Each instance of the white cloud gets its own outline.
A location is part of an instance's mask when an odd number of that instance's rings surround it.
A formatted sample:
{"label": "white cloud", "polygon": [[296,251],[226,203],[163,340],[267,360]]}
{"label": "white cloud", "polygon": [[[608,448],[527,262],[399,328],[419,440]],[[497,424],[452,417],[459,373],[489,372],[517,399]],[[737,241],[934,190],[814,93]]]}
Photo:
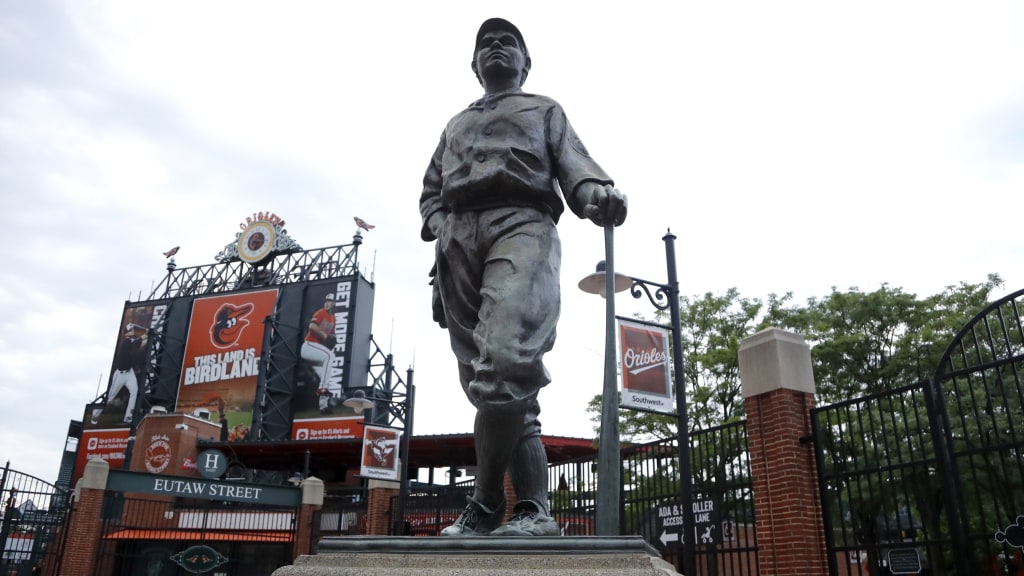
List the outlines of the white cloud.
{"label": "white cloud", "polygon": [[[10,227],[0,299],[0,363],[6,371],[2,387],[23,406],[47,406],[44,416],[29,417],[14,402],[0,406],[3,444],[14,467],[44,478],[55,476],[67,420],[78,417],[112,359],[114,334],[125,296],[147,291],[164,274],[162,251],[180,244],[179,266],[209,263],[251,211],[274,211],[288,220],[289,233],[307,248],[348,243],[355,214],[378,226],[365,236],[361,262],[377,283],[374,337],[391,345],[399,366],[416,362],[417,433],[467,432],[473,418],[462,399],[445,333],[430,323],[427,278],[433,247],[419,241],[415,203],[424,169],[446,121],[481,91],[469,68],[473,33],[484,18],[500,14],[521,26],[534,61],[526,89],[558,98],[590,150],[630,197],[630,219],[615,234],[619,269],[657,282],[665,277],[663,233],[675,233],[681,288],[687,294],[737,287],[747,297],[794,291],[798,298],[826,294],[831,286],[871,288],[885,282],[927,295],[959,281],[980,282],[988,272],[1001,273],[1011,289],[1020,286],[1024,243],[1011,227],[990,227],[987,213],[1014,208],[1023,186],[1024,83],[1017,72],[1024,50],[1024,8],[1012,1],[969,6],[870,2],[839,6],[808,2],[659,5],[654,4],[522,2],[499,11],[478,3],[366,3],[180,2],[169,4],[94,1],[3,3],[0,13],[0,196]],[[546,433],[589,436],[585,402],[601,389],[602,309],[600,300],[578,292],[575,285],[603,257],[601,230],[568,216],[559,227],[563,242],[563,311],[558,343],[548,362],[555,381],[542,395]],[[55,323],[64,337],[54,347],[26,336],[39,324]],[[620,297],[621,314],[652,312],[643,303]],[[986,226],[985,236],[964,236],[977,226]],[[63,330],[61,311],[76,323]]]}

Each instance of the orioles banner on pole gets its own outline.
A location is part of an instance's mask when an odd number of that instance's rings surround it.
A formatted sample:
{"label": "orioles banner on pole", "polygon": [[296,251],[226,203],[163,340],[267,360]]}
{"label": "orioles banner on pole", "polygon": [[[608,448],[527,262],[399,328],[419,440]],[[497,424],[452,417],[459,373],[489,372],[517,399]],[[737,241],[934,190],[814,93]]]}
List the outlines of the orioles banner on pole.
{"label": "orioles banner on pole", "polygon": [[400,476],[399,467],[399,441],[402,431],[394,428],[379,426],[365,425],[361,461],[360,476],[384,480],[398,481]]}
{"label": "orioles banner on pole", "polygon": [[664,327],[617,318],[620,347],[620,364],[622,368],[622,407],[645,411],[669,414],[674,413],[671,372],[669,364],[669,333]]}

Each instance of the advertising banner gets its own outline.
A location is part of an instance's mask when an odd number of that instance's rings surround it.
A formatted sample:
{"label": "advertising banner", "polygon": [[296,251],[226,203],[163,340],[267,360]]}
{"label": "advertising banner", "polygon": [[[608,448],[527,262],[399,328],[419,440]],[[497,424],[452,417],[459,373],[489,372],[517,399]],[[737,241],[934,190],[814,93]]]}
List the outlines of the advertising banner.
{"label": "advertising banner", "polygon": [[394,428],[366,425],[364,429],[360,476],[377,479],[397,481],[400,475],[399,466],[399,441],[402,431]]}
{"label": "advertising banner", "polygon": [[645,411],[669,414],[674,413],[671,372],[668,359],[669,355],[669,339],[667,329],[658,326],[621,319],[617,319],[620,345],[620,361],[622,368],[622,407]]}
{"label": "advertising banner", "polygon": [[165,316],[168,307],[166,303],[151,303],[143,305],[127,305],[123,313],[108,384],[106,405],[94,405],[84,421],[86,428],[100,428],[127,427],[131,425],[134,409],[141,395],[145,393],[146,363],[154,359],[149,358],[150,341],[163,331]]}
{"label": "advertising banner", "polygon": [[218,421],[228,430],[227,441],[245,440],[251,430],[265,327],[264,319],[273,314],[278,296],[277,290],[263,290],[196,299],[193,305],[179,384],[175,411],[190,414],[200,408],[209,409],[211,420]]}
{"label": "advertising banner", "polygon": [[319,440],[357,438],[362,434],[362,417],[342,404],[346,394],[351,394],[352,357],[354,320],[354,277],[309,286],[305,296],[301,322],[303,337],[300,347],[300,357],[295,376],[295,394],[292,401],[293,416],[292,440]]}
{"label": "advertising banner", "polygon": [[97,459],[106,461],[109,465],[111,470],[122,469],[124,465],[130,430],[126,428],[114,428],[112,429],[94,429],[84,430],[77,450],[75,469],[72,480],[72,486],[80,479],[84,471],[85,466],[88,461]]}
{"label": "advertising banner", "polygon": [[292,439],[303,441],[346,439],[359,438],[363,436],[363,427],[364,421],[363,417],[340,417],[336,418],[294,419],[292,426]]}

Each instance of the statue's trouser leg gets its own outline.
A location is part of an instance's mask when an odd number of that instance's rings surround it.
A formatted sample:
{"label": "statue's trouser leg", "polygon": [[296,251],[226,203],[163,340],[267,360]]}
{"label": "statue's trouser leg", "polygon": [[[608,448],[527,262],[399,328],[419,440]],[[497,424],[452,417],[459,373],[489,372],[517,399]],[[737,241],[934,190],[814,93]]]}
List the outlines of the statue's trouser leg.
{"label": "statue's trouser leg", "polygon": [[511,467],[518,498],[531,499],[546,507],[546,460],[539,436],[537,392],[551,380],[541,359],[553,346],[560,304],[559,291],[560,243],[551,217],[543,211],[519,207],[450,214],[439,240],[438,278],[453,349],[460,363],[460,379],[468,398],[478,410],[475,428],[478,473],[476,498],[488,507],[503,502],[503,477]]}

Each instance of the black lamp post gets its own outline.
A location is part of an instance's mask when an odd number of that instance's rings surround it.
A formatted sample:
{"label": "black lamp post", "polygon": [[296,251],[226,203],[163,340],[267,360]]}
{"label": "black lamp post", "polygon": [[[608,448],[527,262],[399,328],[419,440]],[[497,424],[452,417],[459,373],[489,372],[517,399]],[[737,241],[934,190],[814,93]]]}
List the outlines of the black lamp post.
{"label": "black lamp post", "polygon": [[[362,390],[357,390],[352,397],[344,400],[342,404],[353,409],[359,415],[365,410],[372,410],[370,419],[373,423],[376,419],[376,407],[378,402],[389,404],[389,413],[396,419],[403,423],[403,432],[400,444],[400,482],[398,502],[392,515],[392,535],[404,535],[404,512],[408,497],[410,484],[408,471],[409,466],[410,439],[413,432],[413,422],[415,391],[413,380],[413,368],[407,369],[406,389],[404,401],[397,402],[390,398],[374,396],[366,397]],[[392,357],[389,353],[385,362],[385,389],[393,394],[394,390],[391,384]]]}
{"label": "black lamp post", "polygon": [[[681,333],[678,285],[674,245],[675,237],[669,230],[663,238],[665,243],[668,279],[668,283],[653,282],[615,273],[614,268],[603,263],[598,264],[597,271],[580,281],[579,286],[583,291],[602,295],[609,302],[614,299],[605,297],[608,292],[620,292],[629,289],[632,296],[638,299],[643,295],[659,310],[669,310],[670,316],[677,405],[680,470],[680,495],[683,512],[683,574],[688,576],[696,574],[696,556],[693,517],[692,513],[693,503],[689,434]],[[609,349],[606,344],[606,376],[602,416],[601,447],[605,444],[606,410],[609,394],[614,398],[614,412],[612,422],[615,429],[616,446],[618,444],[617,419],[617,385],[613,382],[611,390],[608,389],[608,364],[614,372],[614,359],[609,361]],[[614,351],[614,308],[609,306],[610,313],[606,321],[606,340],[611,339]],[[616,486],[615,504],[618,515],[618,486]],[[616,450],[616,471],[620,470],[619,457]],[[598,502],[600,507],[601,498],[599,493]]]}

